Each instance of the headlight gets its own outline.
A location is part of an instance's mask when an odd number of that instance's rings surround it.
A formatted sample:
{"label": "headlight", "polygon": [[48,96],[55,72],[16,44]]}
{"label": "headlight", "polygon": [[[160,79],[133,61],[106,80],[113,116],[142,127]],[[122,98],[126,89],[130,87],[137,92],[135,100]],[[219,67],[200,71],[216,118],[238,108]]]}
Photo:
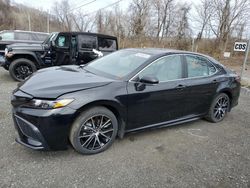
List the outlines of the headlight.
{"label": "headlight", "polygon": [[8,53],[8,48],[5,48],[5,57]]}
{"label": "headlight", "polygon": [[49,100],[42,100],[38,99],[34,99],[30,101],[23,106],[26,107],[32,108],[45,109],[55,109],[67,106],[69,104],[75,100],[73,99],[61,99],[53,101]]}

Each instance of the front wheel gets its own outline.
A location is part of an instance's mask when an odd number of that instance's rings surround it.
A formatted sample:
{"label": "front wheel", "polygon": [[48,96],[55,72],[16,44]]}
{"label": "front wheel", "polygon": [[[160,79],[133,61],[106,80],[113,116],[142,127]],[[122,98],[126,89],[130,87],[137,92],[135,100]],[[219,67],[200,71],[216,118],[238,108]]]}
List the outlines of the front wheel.
{"label": "front wheel", "polygon": [[230,105],[230,99],[227,94],[223,93],[222,93],[215,97],[215,98],[212,103],[210,107],[209,112],[206,118],[209,121],[216,123],[222,121],[225,117],[228,111],[229,111]]}
{"label": "front wheel", "polygon": [[27,59],[21,58],[22,59],[17,59],[12,62],[11,63],[9,68],[9,72],[12,78],[17,81],[22,81],[26,79],[28,77],[34,72],[37,70],[37,69],[34,63],[31,61]]}
{"label": "front wheel", "polygon": [[75,150],[83,154],[95,154],[103,151],[110,147],[114,141],[117,134],[118,128],[118,124],[117,120],[115,116],[111,111],[106,108],[102,107],[94,107],[90,109],[81,113],[79,117],[75,121],[72,126],[69,137],[71,143]]}

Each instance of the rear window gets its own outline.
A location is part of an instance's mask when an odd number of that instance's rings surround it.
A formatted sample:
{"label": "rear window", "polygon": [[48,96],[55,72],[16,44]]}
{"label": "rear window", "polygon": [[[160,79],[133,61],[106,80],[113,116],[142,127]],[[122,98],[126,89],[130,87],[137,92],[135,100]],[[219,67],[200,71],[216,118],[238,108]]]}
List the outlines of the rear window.
{"label": "rear window", "polygon": [[37,41],[44,41],[47,37],[48,35],[47,34],[33,33],[31,35],[32,40]]}
{"label": "rear window", "polygon": [[47,38],[48,34],[39,33],[25,32],[14,32],[11,34],[13,38],[12,40],[27,40],[31,41],[29,40],[34,41],[43,41]]}
{"label": "rear window", "polygon": [[116,40],[112,39],[105,38],[99,37],[98,36],[98,40],[99,50],[108,51],[113,51],[117,50],[117,44]]}
{"label": "rear window", "polygon": [[15,40],[31,40],[31,33],[19,32],[21,33],[17,32],[15,34]]}
{"label": "rear window", "polygon": [[78,41],[79,49],[83,49],[92,50],[97,48],[97,41],[96,37],[85,35],[79,35],[78,37]]}

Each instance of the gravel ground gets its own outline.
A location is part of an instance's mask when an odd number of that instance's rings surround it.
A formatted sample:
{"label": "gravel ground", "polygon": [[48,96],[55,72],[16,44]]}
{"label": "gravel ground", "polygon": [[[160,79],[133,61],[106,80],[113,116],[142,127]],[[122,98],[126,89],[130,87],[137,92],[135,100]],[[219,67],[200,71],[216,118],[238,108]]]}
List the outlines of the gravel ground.
{"label": "gravel ground", "polygon": [[120,140],[116,140],[112,147],[106,151],[96,155],[88,156],[80,155],[70,148],[69,150],[56,152],[50,152],[34,151],[24,147],[14,142],[16,134],[12,123],[10,105],[9,101],[11,92],[16,86],[17,83],[10,78],[8,72],[0,68],[0,111],[0,187],[75,187],[200,187],[246,187],[250,188],[250,97],[243,93],[240,98],[239,104],[226,118],[222,123],[214,124],[201,120],[172,127],[139,133],[126,135],[124,139]]}

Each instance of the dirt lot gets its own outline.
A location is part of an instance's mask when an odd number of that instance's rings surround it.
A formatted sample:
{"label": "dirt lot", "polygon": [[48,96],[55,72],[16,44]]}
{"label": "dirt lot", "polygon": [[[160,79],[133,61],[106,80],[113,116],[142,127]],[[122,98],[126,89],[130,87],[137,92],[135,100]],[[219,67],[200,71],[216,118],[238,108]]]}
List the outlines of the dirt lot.
{"label": "dirt lot", "polygon": [[9,103],[11,91],[15,88],[17,83],[11,80],[7,72],[0,68],[0,111],[0,187],[87,187],[221,187],[246,187],[250,188],[250,97],[242,93],[239,105],[232,111],[224,121],[218,124],[213,124],[203,120],[172,127],[139,133],[126,135],[124,139],[116,141],[110,149],[98,155],[86,156],[81,155],[70,149],[66,151],[52,152],[48,152],[34,151],[21,146],[13,141],[16,135],[11,118],[11,108]]}

